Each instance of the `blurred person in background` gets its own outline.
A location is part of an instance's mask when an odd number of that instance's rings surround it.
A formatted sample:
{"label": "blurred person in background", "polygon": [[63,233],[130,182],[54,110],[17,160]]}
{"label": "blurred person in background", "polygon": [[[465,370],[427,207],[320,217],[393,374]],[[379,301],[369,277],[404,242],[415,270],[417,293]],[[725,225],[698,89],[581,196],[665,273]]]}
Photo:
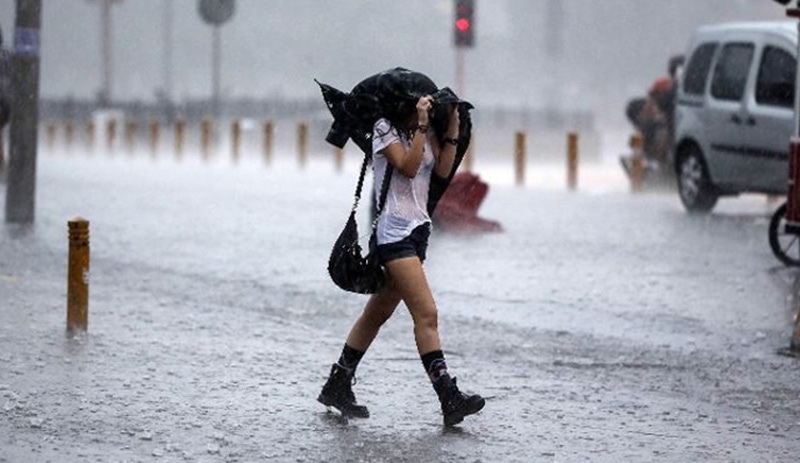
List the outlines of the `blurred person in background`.
{"label": "blurred person in background", "polygon": [[632,124],[642,135],[644,144],[643,148],[647,163],[647,168],[651,170],[659,170],[664,174],[672,170],[667,168],[670,161],[670,153],[673,144],[674,124],[674,113],[680,72],[684,62],[684,57],[679,55],[670,58],[668,66],[668,75],[657,78],[651,85],[645,98],[631,99],[626,108],[626,116]]}

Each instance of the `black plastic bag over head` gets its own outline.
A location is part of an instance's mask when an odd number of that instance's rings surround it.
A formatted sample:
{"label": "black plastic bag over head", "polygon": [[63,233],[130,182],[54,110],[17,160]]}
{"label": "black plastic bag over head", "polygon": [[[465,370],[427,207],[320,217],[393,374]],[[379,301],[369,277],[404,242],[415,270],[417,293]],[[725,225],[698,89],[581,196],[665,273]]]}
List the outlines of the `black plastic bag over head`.
{"label": "black plastic bag over head", "polygon": [[453,168],[446,179],[433,175],[428,204],[428,210],[431,215],[435,207],[466,154],[471,138],[472,124],[470,110],[474,109],[473,105],[459,98],[451,89],[446,87],[439,89],[433,81],[425,74],[398,67],[368,77],[360,82],[348,93],[317,81],[322,93],[324,100],[334,119],[326,138],[327,142],[342,149],[350,138],[366,156],[372,157],[372,133],[374,125],[378,119],[415,110],[417,100],[423,95],[431,95],[434,101],[430,124],[436,137],[443,142],[447,127],[447,105],[453,104],[457,105],[460,123],[456,157]]}
{"label": "black plastic bag over head", "polygon": [[387,117],[412,110],[421,96],[436,94],[439,90],[435,83],[425,74],[398,67],[368,77],[360,82],[348,93],[343,92],[328,85],[317,82],[320,87],[325,101],[334,119],[326,139],[330,143],[342,149],[350,137],[366,155],[371,155],[371,135],[375,122],[382,117]]}

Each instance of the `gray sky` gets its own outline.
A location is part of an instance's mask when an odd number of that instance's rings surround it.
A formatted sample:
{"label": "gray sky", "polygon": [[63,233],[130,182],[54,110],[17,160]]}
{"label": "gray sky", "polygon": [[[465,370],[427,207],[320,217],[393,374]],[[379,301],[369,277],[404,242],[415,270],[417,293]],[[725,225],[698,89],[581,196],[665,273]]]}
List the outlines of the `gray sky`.
{"label": "gray sky", "polygon": [[[477,0],[476,47],[467,52],[466,97],[483,104],[542,106],[549,103],[600,111],[610,106],[619,114],[626,98],[644,91],[654,78],[665,72],[668,56],[682,52],[692,29],[701,24],[731,20],[783,19],[785,9],[768,0],[561,0],[563,53],[560,57],[549,56],[544,45],[548,35],[559,37],[547,15],[549,0]],[[223,94],[236,97],[311,96],[318,92],[312,78],[346,89],[368,74],[399,65],[427,73],[440,85],[455,86],[455,62],[452,44],[452,0],[237,0],[237,10],[231,22],[223,27]],[[164,13],[166,1],[174,3],[173,41],[174,99],[203,98],[211,93],[211,28],[202,22],[197,12],[197,0],[124,0],[113,8],[114,73],[112,96],[123,99],[153,99],[157,90],[164,87]],[[94,0],[44,0],[41,91],[47,97],[93,97],[101,86],[99,8]],[[11,43],[15,0],[0,0],[0,20],[6,44]]]}

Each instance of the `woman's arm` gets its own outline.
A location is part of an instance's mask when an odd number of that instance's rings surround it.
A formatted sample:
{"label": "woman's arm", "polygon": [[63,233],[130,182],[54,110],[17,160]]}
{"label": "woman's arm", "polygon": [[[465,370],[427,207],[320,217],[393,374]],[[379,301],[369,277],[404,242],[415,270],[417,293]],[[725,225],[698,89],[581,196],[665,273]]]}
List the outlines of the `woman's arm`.
{"label": "woman's arm", "polygon": [[424,96],[419,99],[416,106],[418,119],[418,125],[413,131],[412,135],[411,146],[407,151],[401,143],[393,143],[382,150],[388,161],[395,169],[407,177],[412,178],[416,176],[422,161],[424,149],[428,128],[428,113],[431,107],[432,101],[431,96]]}
{"label": "woman's arm", "polygon": [[452,105],[450,111],[448,128],[443,143],[439,144],[438,140],[434,140],[436,161],[435,170],[436,175],[443,178],[448,178],[450,174],[454,164],[457,147],[457,142],[459,135],[459,117],[456,105]]}

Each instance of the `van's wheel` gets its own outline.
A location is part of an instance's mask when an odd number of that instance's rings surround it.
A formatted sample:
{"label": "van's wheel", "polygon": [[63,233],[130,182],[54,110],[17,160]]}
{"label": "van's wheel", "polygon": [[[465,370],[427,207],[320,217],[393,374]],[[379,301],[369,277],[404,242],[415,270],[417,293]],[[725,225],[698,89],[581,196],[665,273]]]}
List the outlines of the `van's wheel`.
{"label": "van's wheel", "polygon": [[687,211],[695,213],[705,213],[713,209],[718,199],[719,195],[711,183],[707,168],[701,152],[696,146],[691,146],[681,151],[677,167],[677,185],[680,198]]}
{"label": "van's wheel", "polygon": [[785,215],[787,207],[786,202],[776,210],[771,219],[769,227],[769,241],[770,247],[774,255],[783,263],[788,266],[800,266],[800,235],[786,232],[786,224]]}

